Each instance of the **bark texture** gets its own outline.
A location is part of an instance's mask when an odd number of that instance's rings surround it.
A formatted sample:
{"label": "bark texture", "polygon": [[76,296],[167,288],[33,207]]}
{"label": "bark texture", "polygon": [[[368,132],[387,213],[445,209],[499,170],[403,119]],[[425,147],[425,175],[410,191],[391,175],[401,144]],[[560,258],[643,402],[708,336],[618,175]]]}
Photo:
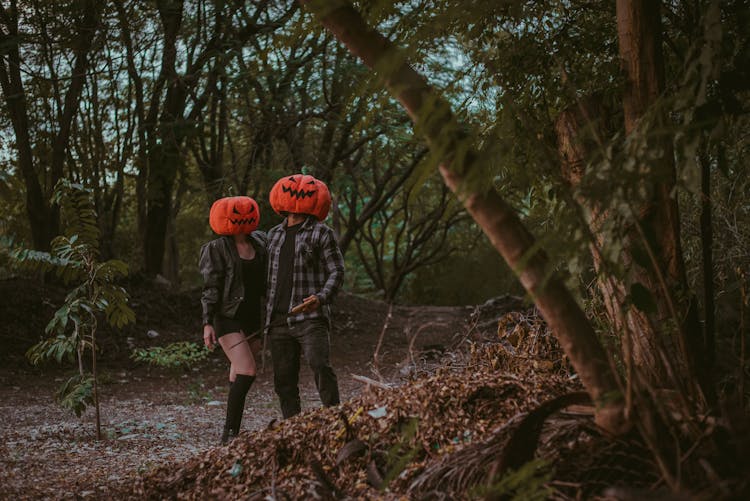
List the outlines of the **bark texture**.
{"label": "bark texture", "polygon": [[[675,184],[675,167],[671,139],[667,136],[654,147],[663,152],[661,156],[650,161],[641,169],[648,174],[644,180],[651,194],[650,199],[638,209],[636,227],[630,232],[628,244],[625,249],[625,259],[629,259],[628,253],[636,245],[644,246],[651,257],[652,264],[648,267],[633,265],[634,279],[652,293],[658,310],[651,321],[642,314],[633,314],[639,322],[632,326],[634,336],[633,351],[634,358],[649,382],[657,386],[664,386],[670,371],[673,384],[685,379],[695,373],[696,357],[700,356],[702,342],[695,301],[689,295],[680,239],[680,228],[677,201],[672,195]],[[651,109],[664,89],[664,64],[661,47],[661,2],[653,0],[618,0],[616,7],[621,68],[626,80],[623,98],[624,124],[627,135],[649,132],[638,130],[639,122],[649,111],[659,120],[660,111]],[[675,362],[669,369],[657,358],[655,348],[665,350],[668,357]]]}

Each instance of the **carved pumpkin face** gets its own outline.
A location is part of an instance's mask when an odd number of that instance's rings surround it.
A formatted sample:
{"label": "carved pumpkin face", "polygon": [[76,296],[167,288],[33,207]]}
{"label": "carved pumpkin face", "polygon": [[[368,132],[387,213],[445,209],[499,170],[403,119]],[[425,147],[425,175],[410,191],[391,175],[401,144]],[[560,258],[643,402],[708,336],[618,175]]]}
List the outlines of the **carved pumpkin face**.
{"label": "carved pumpkin face", "polygon": [[258,226],[260,218],[258,205],[254,199],[244,196],[237,196],[235,197],[226,197],[215,201],[210,209],[209,220],[210,225],[213,231],[220,235],[248,234],[255,230]]}
{"label": "carved pumpkin face", "polygon": [[330,193],[326,184],[310,175],[295,174],[278,180],[271,190],[269,196],[271,205],[275,212],[281,215],[289,213],[304,214],[315,216],[320,221],[326,219],[331,203]]}

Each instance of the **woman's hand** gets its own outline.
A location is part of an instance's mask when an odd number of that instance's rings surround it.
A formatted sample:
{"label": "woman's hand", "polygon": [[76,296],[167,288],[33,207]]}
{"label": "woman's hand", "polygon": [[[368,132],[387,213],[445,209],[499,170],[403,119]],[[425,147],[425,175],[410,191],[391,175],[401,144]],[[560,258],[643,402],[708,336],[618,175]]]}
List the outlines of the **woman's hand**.
{"label": "woman's hand", "polygon": [[217,340],[215,330],[211,324],[206,324],[203,328],[203,337],[205,346],[209,349],[213,349],[213,347],[217,344]]}

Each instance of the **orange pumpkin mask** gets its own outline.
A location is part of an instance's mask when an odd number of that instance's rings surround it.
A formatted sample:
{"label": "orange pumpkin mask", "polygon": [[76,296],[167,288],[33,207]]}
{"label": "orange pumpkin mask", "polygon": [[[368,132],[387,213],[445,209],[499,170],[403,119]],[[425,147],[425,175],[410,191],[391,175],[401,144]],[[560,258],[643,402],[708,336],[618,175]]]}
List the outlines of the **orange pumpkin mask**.
{"label": "orange pumpkin mask", "polygon": [[248,234],[255,230],[258,226],[260,217],[258,205],[253,198],[242,196],[237,196],[235,197],[227,197],[216,200],[212,205],[209,216],[209,222],[213,231],[220,235]]}
{"label": "orange pumpkin mask", "polygon": [[330,193],[326,184],[310,175],[295,174],[278,180],[271,190],[269,197],[272,208],[277,214],[284,215],[288,213],[305,214],[314,216],[320,221],[325,219],[329,211],[331,203]]}

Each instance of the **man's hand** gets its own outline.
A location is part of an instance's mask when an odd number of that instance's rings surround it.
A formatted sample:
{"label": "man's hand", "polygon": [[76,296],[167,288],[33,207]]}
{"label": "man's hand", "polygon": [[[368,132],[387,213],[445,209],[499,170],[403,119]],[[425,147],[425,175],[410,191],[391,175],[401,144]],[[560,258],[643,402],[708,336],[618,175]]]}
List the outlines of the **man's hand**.
{"label": "man's hand", "polygon": [[203,337],[205,346],[209,349],[213,349],[217,342],[216,334],[214,329],[211,324],[206,324],[203,328]]}
{"label": "man's hand", "polygon": [[303,300],[302,309],[303,312],[308,312],[315,311],[320,305],[320,301],[317,295],[311,295]]}

